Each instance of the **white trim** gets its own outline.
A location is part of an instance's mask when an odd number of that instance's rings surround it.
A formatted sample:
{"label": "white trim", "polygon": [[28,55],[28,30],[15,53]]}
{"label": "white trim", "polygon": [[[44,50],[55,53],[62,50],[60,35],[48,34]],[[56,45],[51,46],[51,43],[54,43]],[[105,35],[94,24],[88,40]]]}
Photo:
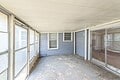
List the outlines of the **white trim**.
{"label": "white trim", "polygon": [[91,62],[100,66],[105,66],[105,62],[103,62],[94,58],[93,59],[92,57]]}
{"label": "white trim", "polygon": [[42,33],[61,33],[70,32],[74,32],[74,30],[72,31],[55,31],[43,32],[39,32]]}
{"label": "white trim", "polygon": [[[72,42],[73,40],[73,32],[67,32],[63,32],[63,42]],[[64,38],[64,34],[66,33],[71,33],[71,40],[65,40]]]}
{"label": "white trim", "polygon": [[49,34],[51,33],[48,33],[48,38],[47,41],[48,43],[47,47],[48,45],[48,50],[53,50],[58,49],[59,41],[59,33],[55,33],[57,34],[57,48],[49,48]]}
{"label": "white trim", "polygon": [[94,58],[92,58],[91,61],[92,63],[101,67],[115,74],[116,75],[120,76],[120,73],[119,69],[107,64],[107,67],[105,63]]}
{"label": "white trim", "polygon": [[90,28],[91,31],[103,29],[114,28],[115,26],[119,27],[120,23],[120,19],[119,21],[115,21],[111,22],[98,25],[91,27]]}
{"label": "white trim", "polygon": [[85,51],[84,59],[87,60],[87,28],[85,31],[85,50],[84,53]]}
{"label": "white trim", "polygon": [[88,58],[89,62],[91,59],[91,38],[92,38],[90,30],[89,29],[88,36]]}
{"label": "white trim", "polygon": [[10,80],[14,80],[14,66],[12,65],[16,65],[14,63],[15,58],[14,60],[14,52],[15,54],[14,50],[15,48],[14,43],[15,45],[14,39],[15,41],[14,32],[14,16],[12,15],[10,16],[9,17],[9,27],[8,31],[9,33],[8,32],[9,38],[9,48],[8,52],[9,50],[8,55],[8,60],[9,58],[8,62],[8,66],[9,64],[8,69],[8,79]]}
{"label": "white trim", "polygon": [[89,28],[85,28],[83,29],[77,30],[74,32],[80,32],[85,30]]}
{"label": "white trim", "polygon": [[76,32],[74,32],[74,56],[76,53]]}
{"label": "white trim", "polygon": [[28,37],[27,42],[27,63],[28,69],[27,67],[28,71],[27,69],[27,74],[29,77],[30,71],[30,67],[29,63],[30,65],[29,59],[30,61],[30,28],[28,28],[28,30],[27,34],[28,32],[27,39]]}

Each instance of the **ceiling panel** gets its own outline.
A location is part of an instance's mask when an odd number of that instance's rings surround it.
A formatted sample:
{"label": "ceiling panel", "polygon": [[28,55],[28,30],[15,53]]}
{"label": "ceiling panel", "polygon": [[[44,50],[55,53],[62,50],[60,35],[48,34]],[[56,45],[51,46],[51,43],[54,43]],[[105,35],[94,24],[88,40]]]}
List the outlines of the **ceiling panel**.
{"label": "ceiling panel", "polygon": [[9,10],[22,19],[29,24],[34,28],[35,28],[41,32],[54,32],[71,31],[77,30],[79,29],[96,25],[104,23],[115,20],[120,18],[120,0],[0,0],[1,5]]}

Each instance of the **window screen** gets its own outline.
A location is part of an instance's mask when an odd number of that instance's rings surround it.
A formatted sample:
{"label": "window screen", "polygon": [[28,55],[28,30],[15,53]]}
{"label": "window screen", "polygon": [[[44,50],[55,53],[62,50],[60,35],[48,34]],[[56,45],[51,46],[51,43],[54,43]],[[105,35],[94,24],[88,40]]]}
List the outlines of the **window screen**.
{"label": "window screen", "polygon": [[[24,74],[26,74],[25,77],[27,74],[27,72],[23,72],[23,71],[28,69],[24,68],[27,66],[27,29],[26,29],[21,26],[16,24],[15,27],[15,70],[14,68],[15,72],[15,76],[14,74],[15,80],[20,80],[21,77],[21,80],[25,80],[23,79]],[[23,76],[21,76],[22,74]]]}
{"label": "window screen", "polygon": [[64,33],[63,40],[64,41],[72,41],[72,33],[70,32],[66,32],[68,33]]}
{"label": "window screen", "polygon": [[49,33],[49,49],[54,49],[58,48],[58,36],[57,35],[59,34],[55,33]]}
{"label": "window screen", "polygon": [[36,54],[35,51],[35,34],[34,30],[30,29],[30,59],[31,61]]}
{"label": "window screen", "polygon": [[8,66],[8,16],[0,12],[0,80],[7,80],[7,76]]}

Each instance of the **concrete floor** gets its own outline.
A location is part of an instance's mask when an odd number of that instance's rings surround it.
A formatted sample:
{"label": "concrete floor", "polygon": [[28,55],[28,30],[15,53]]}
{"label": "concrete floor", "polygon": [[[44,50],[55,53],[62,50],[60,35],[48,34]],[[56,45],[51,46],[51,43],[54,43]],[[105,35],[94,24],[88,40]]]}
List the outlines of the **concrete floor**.
{"label": "concrete floor", "polygon": [[75,55],[64,55],[60,56],[52,56],[41,58],[41,59],[36,67],[31,74],[28,80],[120,80],[120,77],[117,76],[105,70],[98,67],[97,66],[83,60],[79,56]]}

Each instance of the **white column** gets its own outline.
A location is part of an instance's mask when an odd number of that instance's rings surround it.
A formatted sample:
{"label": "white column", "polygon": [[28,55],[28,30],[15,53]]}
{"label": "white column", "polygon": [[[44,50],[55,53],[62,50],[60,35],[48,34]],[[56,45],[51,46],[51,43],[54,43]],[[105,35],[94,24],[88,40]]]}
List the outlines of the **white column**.
{"label": "white column", "polygon": [[11,15],[9,17],[9,48],[8,52],[9,50],[8,59],[9,59],[8,62],[8,80],[14,80],[14,17],[15,16]]}
{"label": "white column", "polygon": [[76,39],[75,35],[75,31],[74,34],[74,56],[75,54],[76,50],[75,52],[76,48],[75,50],[76,46],[75,48],[76,44],[76,40],[75,37]]}
{"label": "white column", "polygon": [[30,56],[30,29],[28,27],[27,38],[27,74],[29,77],[29,73],[30,69],[29,67],[30,65],[29,66],[30,62],[29,64]]}
{"label": "white column", "polygon": [[87,29],[85,29],[85,54],[84,59],[87,60]]}
{"label": "white column", "polygon": [[90,30],[88,32],[88,59],[90,62],[91,58],[91,46],[92,48],[91,43],[91,38],[92,38]]}

